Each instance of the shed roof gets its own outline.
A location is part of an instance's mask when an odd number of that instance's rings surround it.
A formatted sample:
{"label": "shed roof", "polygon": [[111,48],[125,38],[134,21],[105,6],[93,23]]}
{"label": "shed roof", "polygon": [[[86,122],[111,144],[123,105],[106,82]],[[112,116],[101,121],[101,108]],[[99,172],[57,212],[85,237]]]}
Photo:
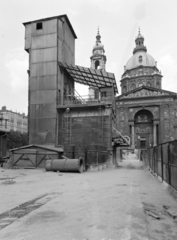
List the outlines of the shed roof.
{"label": "shed roof", "polygon": [[61,146],[59,147],[55,147],[51,146],[41,145],[32,144],[30,145],[24,146],[12,149],[9,150],[13,152],[15,151],[23,149],[40,149],[56,152],[63,152],[63,148]]}
{"label": "shed roof", "polygon": [[46,21],[50,20],[58,18],[57,19],[65,18],[65,19],[67,22],[75,38],[77,38],[77,37],[71,24],[67,15],[65,13],[64,15],[60,15],[46,18],[36,20],[23,23],[24,26],[28,24],[30,24],[36,22],[42,21]]}
{"label": "shed roof", "polygon": [[118,90],[115,77],[113,73],[110,73],[105,71],[97,70],[90,68],[83,67],[75,65],[69,65],[66,63],[59,62],[59,66],[65,71],[72,77],[74,81],[82,84],[99,88],[104,87],[113,87],[116,94],[117,92],[118,94]]}

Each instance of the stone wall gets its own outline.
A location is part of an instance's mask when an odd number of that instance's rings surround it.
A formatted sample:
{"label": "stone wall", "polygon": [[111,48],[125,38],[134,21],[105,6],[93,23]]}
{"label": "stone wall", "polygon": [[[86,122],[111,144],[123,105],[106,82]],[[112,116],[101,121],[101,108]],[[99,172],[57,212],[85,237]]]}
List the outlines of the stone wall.
{"label": "stone wall", "polygon": [[177,138],[177,100],[170,97],[164,97],[166,98],[142,99],[136,99],[128,100],[122,101],[124,100],[118,100],[116,103],[116,115],[117,127],[119,130],[123,135],[128,135],[131,139],[131,130],[130,126],[133,121],[134,123],[134,118],[136,113],[141,110],[148,110],[153,114],[153,118],[156,123],[157,123],[158,133],[158,137],[157,141],[159,144],[162,143],[173,140]]}

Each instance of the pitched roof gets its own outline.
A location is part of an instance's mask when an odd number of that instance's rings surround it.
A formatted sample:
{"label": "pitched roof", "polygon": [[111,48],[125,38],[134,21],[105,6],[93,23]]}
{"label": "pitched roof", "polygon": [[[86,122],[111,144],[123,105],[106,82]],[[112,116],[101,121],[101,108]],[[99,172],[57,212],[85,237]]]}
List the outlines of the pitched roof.
{"label": "pitched roof", "polygon": [[152,87],[145,86],[141,86],[141,87],[135,89],[118,96],[118,97],[115,98],[118,100],[128,99],[137,98],[147,98],[154,97],[152,98],[161,97],[175,97],[173,96],[177,97],[177,93],[165,90]]}
{"label": "pitched roof", "polygon": [[42,145],[30,144],[32,145],[28,145],[12,149],[9,150],[13,152],[15,151],[29,149],[39,149],[37,148],[41,149],[55,152],[63,152],[63,148],[62,146],[58,147],[50,146]]}
{"label": "pitched roof", "polygon": [[74,37],[77,38],[77,37],[71,24],[67,15],[65,14],[61,15],[45,18],[36,20],[23,23],[24,26],[28,24],[34,23],[35,22],[46,21],[54,19],[57,19],[55,18],[60,19],[65,18],[65,19],[67,22],[70,28],[72,33],[73,33]]}

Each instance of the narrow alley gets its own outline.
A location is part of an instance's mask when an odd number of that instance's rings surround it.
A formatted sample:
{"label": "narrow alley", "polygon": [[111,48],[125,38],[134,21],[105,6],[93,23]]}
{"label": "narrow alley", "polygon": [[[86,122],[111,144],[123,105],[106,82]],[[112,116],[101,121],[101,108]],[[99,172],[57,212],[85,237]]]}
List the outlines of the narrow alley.
{"label": "narrow alley", "polygon": [[169,195],[165,186],[155,177],[150,173],[143,163],[131,156],[119,163],[119,167],[115,169],[111,167],[101,171],[89,171],[82,174],[74,173],[45,172],[44,169],[29,170],[25,169],[1,169],[0,188],[0,239],[3,240],[61,240],[162,240],[177,240],[177,234],[177,203],[172,196]]}

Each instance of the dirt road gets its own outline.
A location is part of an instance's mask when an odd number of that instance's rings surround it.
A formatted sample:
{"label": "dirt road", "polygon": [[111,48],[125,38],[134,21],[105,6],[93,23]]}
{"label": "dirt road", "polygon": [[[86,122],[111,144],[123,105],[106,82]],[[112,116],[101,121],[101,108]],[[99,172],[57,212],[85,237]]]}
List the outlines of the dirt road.
{"label": "dirt road", "polygon": [[5,240],[89,240],[147,240],[151,239],[156,240],[177,240],[177,220],[168,213],[177,211],[177,203],[167,192],[164,185],[154,177],[150,173],[146,168],[144,169],[142,163],[137,160],[132,160],[128,159],[120,163],[120,167],[116,169],[110,168],[96,172],[92,171],[81,174],[75,173],[60,173],[46,172],[43,170],[26,170],[18,169],[14,170],[2,169],[0,171],[0,239]]}

